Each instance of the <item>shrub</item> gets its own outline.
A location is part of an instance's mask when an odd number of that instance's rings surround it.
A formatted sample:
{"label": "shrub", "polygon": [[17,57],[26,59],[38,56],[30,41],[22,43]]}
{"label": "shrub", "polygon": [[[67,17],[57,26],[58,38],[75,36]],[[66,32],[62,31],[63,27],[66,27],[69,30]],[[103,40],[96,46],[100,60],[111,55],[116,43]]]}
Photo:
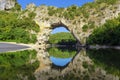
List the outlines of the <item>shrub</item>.
{"label": "shrub", "polygon": [[83,32],[86,32],[88,30],[89,26],[88,25],[84,25],[82,28]]}
{"label": "shrub", "polygon": [[31,39],[31,35],[33,35],[28,31],[31,31],[32,30],[36,32],[36,33],[39,32],[39,27],[32,19],[26,18],[20,19],[18,18],[18,14],[16,13],[8,13],[3,11],[1,12],[0,13],[0,18],[1,16],[0,21],[0,40],[3,41],[11,41],[20,42],[27,43],[36,42],[35,34]]}

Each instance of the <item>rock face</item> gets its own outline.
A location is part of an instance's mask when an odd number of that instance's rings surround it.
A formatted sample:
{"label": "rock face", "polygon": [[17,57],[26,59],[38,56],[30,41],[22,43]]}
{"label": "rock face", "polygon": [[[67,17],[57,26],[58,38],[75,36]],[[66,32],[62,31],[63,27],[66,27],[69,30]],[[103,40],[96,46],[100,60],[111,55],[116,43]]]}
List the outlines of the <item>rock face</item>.
{"label": "rock face", "polygon": [[[107,21],[106,20],[112,19],[118,16],[120,12],[120,2],[115,3],[117,4],[111,5],[107,5],[107,8],[105,3],[98,5],[99,8],[94,9],[94,7],[92,8],[85,8],[85,10],[88,14],[89,12],[89,16],[90,17],[86,18],[82,15],[77,16],[76,15],[74,19],[68,19],[64,17],[66,16],[62,16],[61,18],[61,15],[63,15],[59,13],[55,14],[54,11],[52,17],[49,13],[49,8],[53,8],[51,9],[56,11],[59,10],[58,8],[54,7],[48,7],[44,5],[37,7],[32,7],[32,10],[28,9],[26,9],[30,12],[32,12],[36,13],[36,15],[34,19],[35,21],[40,27],[41,32],[47,31],[46,30],[47,28],[48,32],[46,33],[45,32],[44,38],[46,35],[46,39],[48,39],[49,37],[50,32],[49,31],[53,30],[54,28],[62,26],[69,30],[74,36],[81,44],[85,44],[86,42],[86,38],[89,37],[89,36],[96,27],[92,28],[90,28],[86,31],[83,31],[84,24],[85,25],[91,25],[93,22],[95,26],[98,26],[103,24]],[[67,9],[69,8],[66,8],[62,10],[62,13],[63,13],[67,12]],[[39,35],[37,36],[41,38],[41,35]],[[40,41],[41,42],[39,39],[38,42]],[[46,41],[48,40],[44,40]]]}
{"label": "rock face", "polygon": [[16,0],[0,0],[0,10],[8,10],[14,7],[16,2],[14,1]]}

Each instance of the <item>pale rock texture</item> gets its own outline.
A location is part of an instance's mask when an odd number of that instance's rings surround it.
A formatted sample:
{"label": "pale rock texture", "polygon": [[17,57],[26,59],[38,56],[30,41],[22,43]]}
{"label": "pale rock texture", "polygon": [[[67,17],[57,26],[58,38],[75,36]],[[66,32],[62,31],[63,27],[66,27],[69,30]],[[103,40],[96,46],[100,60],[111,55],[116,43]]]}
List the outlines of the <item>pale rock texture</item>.
{"label": "pale rock texture", "polygon": [[16,0],[0,0],[0,10],[8,10],[14,7],[16,2],[14,1]]}

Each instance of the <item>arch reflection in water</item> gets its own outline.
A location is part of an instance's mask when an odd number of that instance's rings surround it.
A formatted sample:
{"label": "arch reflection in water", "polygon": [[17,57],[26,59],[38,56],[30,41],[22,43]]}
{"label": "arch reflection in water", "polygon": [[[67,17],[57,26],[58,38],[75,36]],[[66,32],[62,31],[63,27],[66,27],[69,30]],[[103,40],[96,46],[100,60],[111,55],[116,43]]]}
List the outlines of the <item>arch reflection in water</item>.
{"label": "arch reflection in water", "polygon": [[59,66],[66,66],[70,61],[71,63],[72,58],[76,55],[76,49],[72,48],[74,47],[69,48],[71,47],[67,47],[59,48],[61,47],[54,48],[56,47],[52,48],[54,47],[50,48],[49,47],[48,51],[50,55],[50,59],[54,65]]}
{"label": "arch reflection in water", "polygon": [[50,59],[55,65],[60,66],[64,66],[69,63],[72,59],[73,58],[58,58],[51,56]]}
{"label": "arch reflection in water", "polygon": [[[65,52],[64,55],[60,56],[60,54],[58,57],[58,55],[60,51],[62,55],[63,53],[62,51],[66,52],[65,46],[64,48],[60,49],[62,48],[55,49],[57,48],[51,48],[48,50],[50,55],[58,58],[59,57],[65,59],[63,58],[68,58],[72,57],[72,61],[67,65],[63,67],[53,66],[55,65],[50,65],[50,68],[44,71],[39,71],[41,72],[36,73],[37,80],[119,80],[120,78],[119,74],[120,72],[119,65],[120,67],[119,60],[120,62],[120,58],[119,54],[120,52],[119,50],[115,51],[117,50],[105,50],[107,49],[97,50],[93,49],[91,50],[87,50],[83,48],[82,48],[80,52],[75,55],[75,56],[71,54],[71,56],[69,56],[65,57]],[[70,48],[69,50],[71,50]]]}

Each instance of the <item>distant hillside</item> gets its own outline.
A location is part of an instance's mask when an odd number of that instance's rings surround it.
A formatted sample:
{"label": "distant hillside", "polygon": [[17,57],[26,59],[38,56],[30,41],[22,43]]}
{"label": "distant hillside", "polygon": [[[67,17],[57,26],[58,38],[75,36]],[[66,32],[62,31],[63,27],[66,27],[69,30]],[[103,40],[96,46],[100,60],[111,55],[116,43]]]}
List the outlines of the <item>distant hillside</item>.
{"label": "distant hillside", "polygon": [[67,32],[59,32],[61,33],[51,34],[49,38],[49,43],[54,44],[65,44],[63,45],[67,44],[65,45],[69,44],[67,45],[71,44],[75,44],[76,42],[76,41],[72,34]]}

